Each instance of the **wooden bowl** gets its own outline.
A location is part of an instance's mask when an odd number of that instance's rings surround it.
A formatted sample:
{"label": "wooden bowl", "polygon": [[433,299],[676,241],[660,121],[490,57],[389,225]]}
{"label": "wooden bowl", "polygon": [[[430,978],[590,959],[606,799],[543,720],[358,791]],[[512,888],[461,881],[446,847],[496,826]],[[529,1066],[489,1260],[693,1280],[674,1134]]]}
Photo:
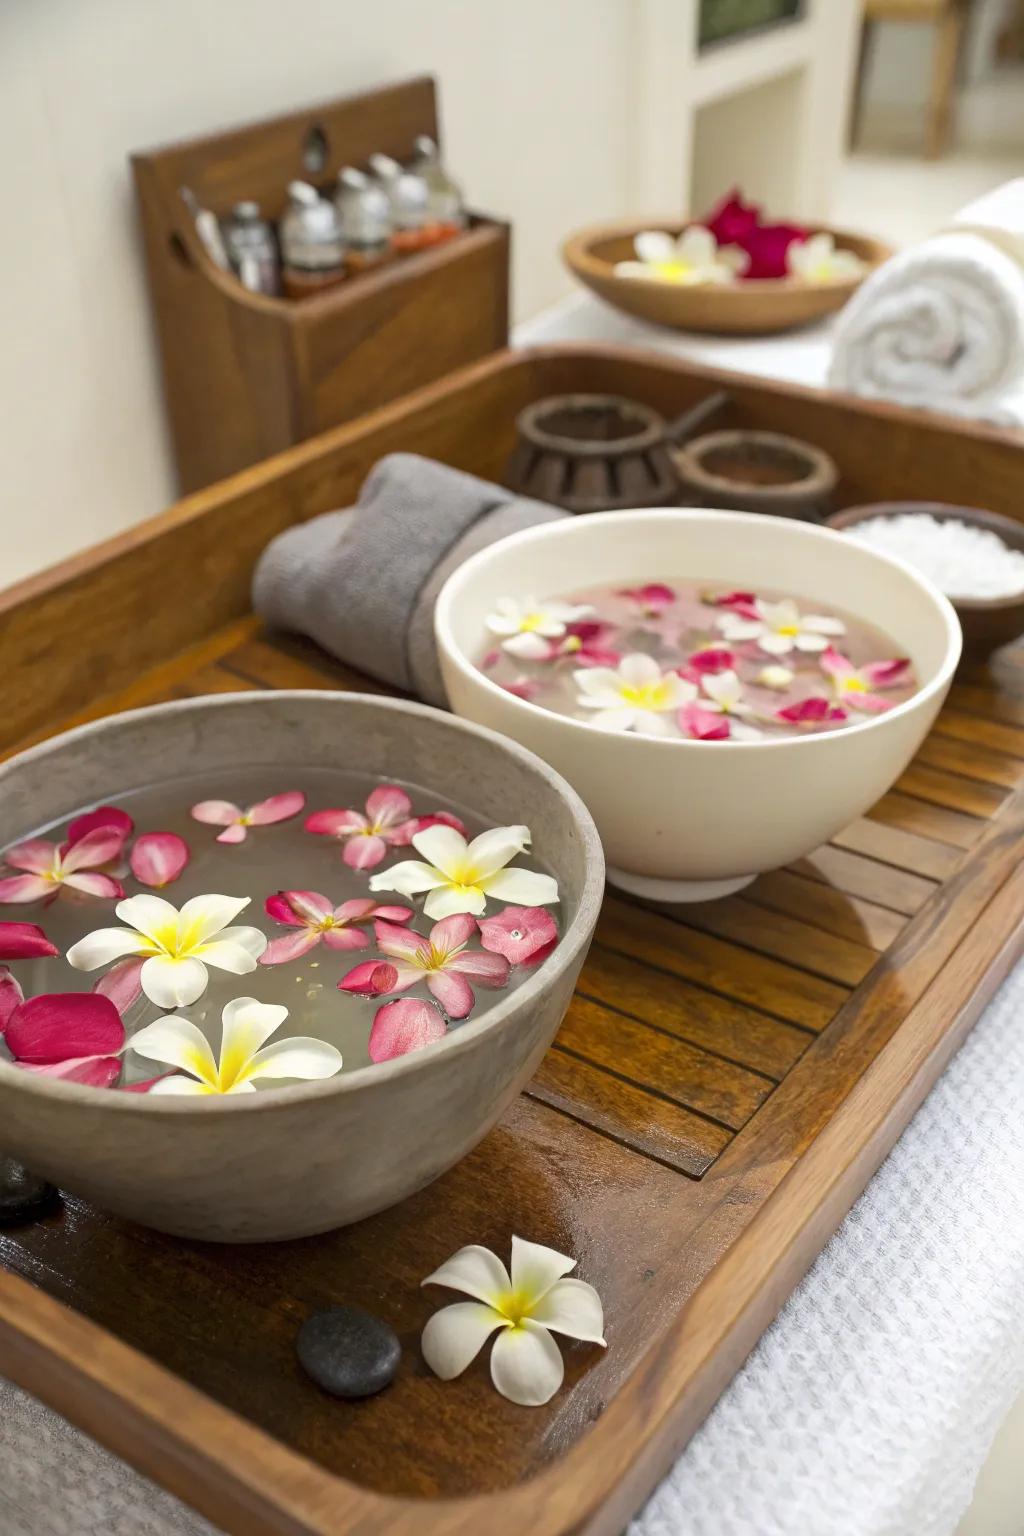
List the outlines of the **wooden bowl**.
{"label": "wooden bowl", "polygon": [[[1024,553],[1024,525],[1010,518],[982,509],[941,503],[908,501],[865,504],[845,509],[828,517],[827,525],[837,530],[844,530],[871,519],[908,513],[927,514],[939,521],[955,520],[993,532],[1012,549]],[[1024,592],[1011,597],[997,598],[975,598],[949,597],[963,628],[964,655],[978,659],[1019,638],[1024,632]]]}
{"label": "wooden bowl", "polygon": [[740,429],[703,434],[671,453],[684,492],[698,505],[820,521],[828,511],[839,474],[832,458],[821,450],[793,437],[777,433]]}
{"label": "wooden bowl", "polygon": [[641,278],[615,277],[614,264],[634,257],[633,240],[638,233],[648,229],[663,229],[676,236],[688,226],[685,221],[633,221],[591,227],[570,236],[561,249],[564,261],[577,278],[612,306],[639,318],[676,329],[749,335],[768,334],[807,324],[842,308],[867,274],[892,255],[892,248],[873,238],[822,226],[814,228],[832,234],[838,247],[853,251],[866,263],[862,277],[811,285],[792,278],[750,280],[724,285],[684,286]]}
{"label": "wooden bowl", "polygon": [[613,395],[576,394],[548,397],[526,407],[517,418],[519,441],[506,474],[506,483],[520,494],[561,507],[575,514],[637,506],[676,504],[679,497],[679,482],[666,439],[667,423],[659,413],[639,402]]}

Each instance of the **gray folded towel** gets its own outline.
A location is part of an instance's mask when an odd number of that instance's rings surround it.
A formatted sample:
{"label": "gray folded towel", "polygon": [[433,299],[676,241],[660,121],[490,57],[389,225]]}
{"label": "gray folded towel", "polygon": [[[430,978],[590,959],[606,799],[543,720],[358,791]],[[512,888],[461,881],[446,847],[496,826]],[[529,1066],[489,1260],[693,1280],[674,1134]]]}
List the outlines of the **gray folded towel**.
{"label": "gray folded towel", "polygon": [[514,496],[512,492],[417,455],[400,453],[384,457],[365,480],[356,506],[325,514],[286,530],[268,545],[257,566],[253,583],[253,607],[271,626],[302,632],[345,663],[437,706],[447,704],[436,653],[432,623],[435,600],[447,576],[472,553],[517,530],[568,515],[546,504]]}

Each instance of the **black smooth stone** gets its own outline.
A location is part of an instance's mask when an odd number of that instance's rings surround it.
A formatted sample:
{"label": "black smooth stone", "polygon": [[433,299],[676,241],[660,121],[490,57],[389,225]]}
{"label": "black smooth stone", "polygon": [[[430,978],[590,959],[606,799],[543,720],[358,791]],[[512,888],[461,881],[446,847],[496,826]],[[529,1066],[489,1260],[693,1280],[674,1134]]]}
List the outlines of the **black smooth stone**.
{"label": "black smooth stone", "polygon": [[57,1201],[57,1192],[53,1186],[30,1172],[14,1160],[0,1157],[0,1225],[31,1219],[43,1214]]}
{"label": "black smooth stone", "polygon": [[330,1308],[312,1315],[301,1326],[296,1339],[296,1349],[299,1361],[306,1373],[327,1392],[343,1398],[359,1398],[373,1395],[388,1386],[394,1378],[402,1354],[398,1336],[386,1323],[357,1307],[345,1305]]}

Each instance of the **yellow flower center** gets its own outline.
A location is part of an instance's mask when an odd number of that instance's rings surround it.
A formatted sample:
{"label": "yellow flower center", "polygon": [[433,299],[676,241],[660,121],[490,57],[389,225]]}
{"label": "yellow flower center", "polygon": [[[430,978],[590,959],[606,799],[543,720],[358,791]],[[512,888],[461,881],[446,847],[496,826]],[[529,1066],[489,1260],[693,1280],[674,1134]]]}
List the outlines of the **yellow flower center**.
{"label": "yellow flower center", "polygon": [[537,612],[533,612],[523,616],[520,622],[520,632],[533,632],[539,629],[544,622],[545,617],[543,613]]}
{"label": "yellow flower center", "polygon": [[867,691],[867,686],[863,680],[857,676],[851,676],[844,679],[842,684],[844,691],[849,692],[862,693]]}
{"label": "yellow flower center", "polygon": [[532,1311],[532,1298],[522,1292],[510,1291],[495,1298],[494,1304],[495,1310],[515,1327],[519,1326],[524,1318],[530,1316]]}
{"label": "yellow flower center", "polygon": [[799,626],[794,624],[788,625],[781,625],[776,628],[776,633],[782,636],[795,637],[800,633]]}
{"label": "yellow flower center", "polygon": [[651,263],[653,269],[659,278],[669,281],[679,281],[684,279],[692,273],[693,269],[690,265],[680,260],[667,261]]}
{"label": "yellow flower center", "polygon": [[634,685],[624,683],[620,685],[620,695],[625,702],[639,709],[653,711],[661,710],[669,706],[669,686],[665,679],[656,682]]}
{"label": "yellow flower center", "polygon": [[567,654],[572,654],[582,649],[582,640],[577,636],[568,636],[564,641],[562,649]]}

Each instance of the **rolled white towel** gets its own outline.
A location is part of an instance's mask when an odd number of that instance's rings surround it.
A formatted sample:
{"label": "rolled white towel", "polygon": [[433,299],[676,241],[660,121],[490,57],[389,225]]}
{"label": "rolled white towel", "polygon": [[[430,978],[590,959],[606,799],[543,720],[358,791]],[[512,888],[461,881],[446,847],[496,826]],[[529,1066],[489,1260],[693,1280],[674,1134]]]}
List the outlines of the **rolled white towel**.
{"label": "rolled white towel", "polygon": [[1017,178],[994,189],[964,207],[953,219],[950,228],[956,231],[980,234],[1005,252],[1024,268],[1024,178]]}
{"label": "rolled white towel", "polygon": [[834,388],[915,407],[1011,426],[1024,426],[1024,267],[982,234],[950,230],[895,256],[870,276],[839,316],[828,382]]}

